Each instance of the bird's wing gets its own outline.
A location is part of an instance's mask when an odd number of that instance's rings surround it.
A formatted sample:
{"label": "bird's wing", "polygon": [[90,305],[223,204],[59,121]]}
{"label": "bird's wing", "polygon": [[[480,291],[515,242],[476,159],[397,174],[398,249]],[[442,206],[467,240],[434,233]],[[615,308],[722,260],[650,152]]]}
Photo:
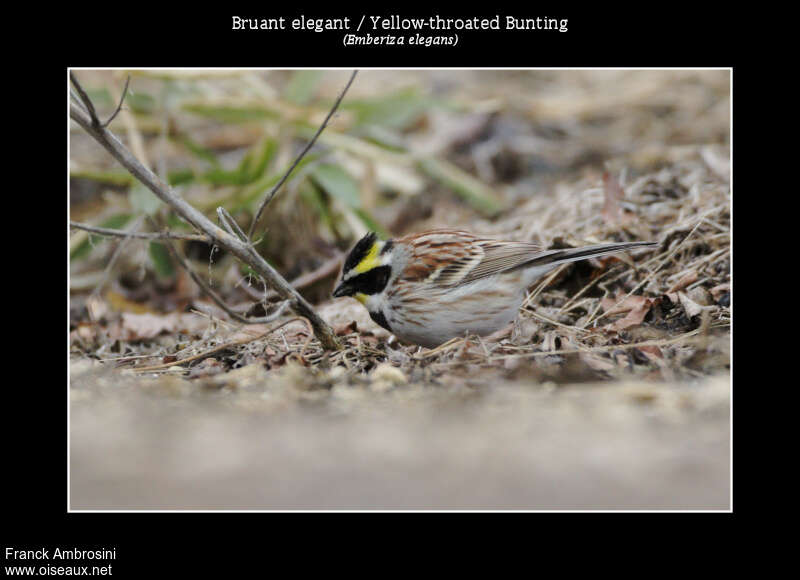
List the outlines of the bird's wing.
{"label": "bird's wing", "polygon": [[411,255],[403,276],[407,281],[427,283],[442,287],[452,287],[464,284],[521,266],[529,262],[541,253],[541,247],[528,242],[500,241],[481,238],[465,232],[453,230],[439,230],[397,240],[411,247]]}
{"label": "bird's wing", "polygon": [[657,242],[618,242],[604,243],[575,248],[554,249],[544,250],[537,245],[525,242],[483,240],[478,242],[477,246],[483,249],[483,257],[462,276],[460,271],[456,273],[455,284],[464,284],[485,277],[523,267],[553,267],[557,265],[616,253],[640,247],[655,246]]}
{"label": "bird's wing", "polygon": [[482,259],[466,272],[456,271],[452,277],[452,282],[447,268],[443,273],[445,283],[464,284],[503,272],[509,271],[527,264],[542,254],[542,248],[535,244],[524,242],[506,241],[502,242],[494,241],[485,241],[478,244],[483,253]]}

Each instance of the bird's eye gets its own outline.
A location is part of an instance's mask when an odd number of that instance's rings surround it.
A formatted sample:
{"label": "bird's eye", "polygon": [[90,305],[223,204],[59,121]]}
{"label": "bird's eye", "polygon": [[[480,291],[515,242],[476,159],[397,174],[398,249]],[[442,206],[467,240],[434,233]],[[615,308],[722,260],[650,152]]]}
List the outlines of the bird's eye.
{"label": "bird's eye", "polygon": [[391,274],[391,268],[387,265],[383,265],[372,269],[351,279],[351,283],[358,291],[368,295],[378,294],[383,291],[387,284]]}

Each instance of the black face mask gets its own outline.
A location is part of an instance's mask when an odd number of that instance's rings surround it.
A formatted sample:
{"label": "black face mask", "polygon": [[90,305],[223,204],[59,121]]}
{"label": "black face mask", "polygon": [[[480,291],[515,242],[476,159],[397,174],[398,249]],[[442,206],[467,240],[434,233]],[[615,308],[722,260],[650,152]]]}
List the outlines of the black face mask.
{"label": "black face mask", "polygon": [[391,273],[391,268],[387,265],[383,265],[372,269],[341,283],[333,292],[333,297],[351,296],[357,293],[363,293],[369,295],[378,294],[383,291],[389,280]]}

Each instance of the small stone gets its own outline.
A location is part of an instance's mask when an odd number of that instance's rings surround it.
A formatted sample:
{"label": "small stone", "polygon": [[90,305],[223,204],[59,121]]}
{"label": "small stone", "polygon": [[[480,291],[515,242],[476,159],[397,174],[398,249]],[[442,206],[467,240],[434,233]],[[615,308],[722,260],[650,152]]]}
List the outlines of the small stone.
{"label": "small stone", "polygon": [[227,385],[233,388],[263,388],[267,379],[267,373],[261,364],[254,363],[235,369],[231,370],[223,374],[214,377],[214,380],[219,382],[220,386]]}
{"label": "small stone", "polygon": [[369,388],[370,391],[378,393],[382,393],[386,392],[390,390],[394,387],[393,383],[387,380],[377,380],[370,383]]}
{"label": "small stone", "polygon": [[389,363],[381,363],[373,370],[370,376],[373,382],[379,382],[383,381],[389,383],[391,385],[403,384],[407,383],[407,379],[403,372],[399,368],[395,367]]}
{"label": "small stone", "polygon": [[282,369],[281,378],[298,391],[310,391],[318,386],[311,372],[301,364],[289,359]]}
{"label": "small stone", "polygon": [[557,384],[552,381],[545,381],[540,384],[541,389],[546,393],[551,393],[555,392],[558,388]]}
{"label": "small stone", "polygon": [[[151,392],[170,397],[177,398],[181,398],[189,395],[193,390],[192,384],[188,381],[175,375],[163,374],[151,381],[143,383],[142,387]],[[184,371],[182,367],[177,367]]]}
{"label": "small stone", "polygon": [[364,391],[362,388],[358,387],[349,386],[345,384],[338,384],[333,386],[330,392],[334,398],[345,400],[354,400],[364,398]]}
{"label": "small stone", "polygon": [[347,373],[347,369],[341,366],[336,366],[327,371],[327,376],[330,381],[335,383],[341,381],[346,377]]}
{"label": "small stone", "polygon": [[94,368],[97,363],[90,359],[74,359],[70,361],[70,371],[72,375],[79,375],[88,372]]}

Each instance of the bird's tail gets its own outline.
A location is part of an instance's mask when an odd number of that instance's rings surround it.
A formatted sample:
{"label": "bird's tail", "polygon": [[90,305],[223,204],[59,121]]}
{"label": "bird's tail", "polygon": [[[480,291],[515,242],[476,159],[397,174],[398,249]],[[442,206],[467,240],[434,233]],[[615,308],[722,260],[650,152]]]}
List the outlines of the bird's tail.
{"label": "bird's tail", "polygon": [[587,259],[629,250],[634,248],[656,246],[659,242],[623,242],[619,243],[608,243],[576,248],[551,250],[547,250],[526,264],[526,266],[534,266],[555,265]]}

